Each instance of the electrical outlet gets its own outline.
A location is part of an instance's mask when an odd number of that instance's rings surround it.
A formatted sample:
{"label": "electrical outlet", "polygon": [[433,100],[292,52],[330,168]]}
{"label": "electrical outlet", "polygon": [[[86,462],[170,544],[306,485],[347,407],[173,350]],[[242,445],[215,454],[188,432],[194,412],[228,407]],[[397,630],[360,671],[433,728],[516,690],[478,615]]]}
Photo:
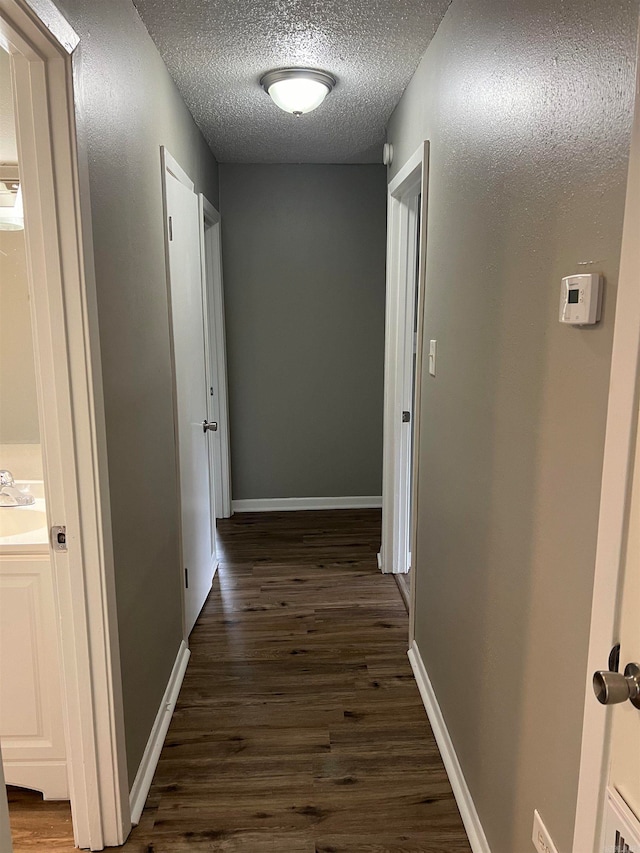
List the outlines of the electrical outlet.
{"label": "electrical outlet", "polygon": [[535,848],[538,853],[558,853],[557,849],[554,844],[537,810],[534,810],[534,817],[532,839]]}

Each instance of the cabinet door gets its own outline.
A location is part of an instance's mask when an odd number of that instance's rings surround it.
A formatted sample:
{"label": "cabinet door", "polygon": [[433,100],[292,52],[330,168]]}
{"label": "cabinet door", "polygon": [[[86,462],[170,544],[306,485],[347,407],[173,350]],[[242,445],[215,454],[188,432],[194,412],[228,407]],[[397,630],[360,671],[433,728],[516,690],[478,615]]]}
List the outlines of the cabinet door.
{"label": "cabinet door", "polygon": [[42,791],[46,799],[68,799],[68,789],[60,678],[60,667],[51,564],[48,554],[37,555],[0,555],[0,737],[6,783]]}

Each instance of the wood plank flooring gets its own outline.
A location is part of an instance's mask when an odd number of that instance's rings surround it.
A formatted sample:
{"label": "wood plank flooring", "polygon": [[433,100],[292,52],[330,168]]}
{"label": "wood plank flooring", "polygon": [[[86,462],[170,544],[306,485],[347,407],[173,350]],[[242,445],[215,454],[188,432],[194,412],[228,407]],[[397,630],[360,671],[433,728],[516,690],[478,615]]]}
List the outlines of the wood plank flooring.
{"label": "wood plank flooring", "polygon": [[394,576],[407,613],[409,613],[410,607],[411,587],[410,574],[395,574]]}
{"label": "wood plank flooring", "polygon": [[[190,640],[191,660],[142,819],[122,849],[130,853],[470,853],[470,847],[407,660],[407,615],[393,577],[380,575],[375,563],[380,537],[380,511],[349,511],[241,514],[219,523],[221,564],[213,589]],[[68,825],[61,825],[58,838],[49,813],[40,839],[19,805],[11,804],[17,851],[67,851]]]}

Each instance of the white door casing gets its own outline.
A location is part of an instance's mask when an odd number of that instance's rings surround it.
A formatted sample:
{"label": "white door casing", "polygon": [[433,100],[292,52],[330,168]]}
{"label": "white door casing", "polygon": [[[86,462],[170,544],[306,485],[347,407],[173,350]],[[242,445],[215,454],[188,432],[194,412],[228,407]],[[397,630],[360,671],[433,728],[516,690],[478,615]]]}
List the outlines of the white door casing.
{"label": "white door casing", "polygon": [[[640,846],[640,711],[630,701],[611,707],[612,724],[611,735],[611,762],[608,785],[611,790],[621,796],[624,806],[629,807],[628,824],[634,832],[633,843]],[[620,671],[624,672],[626,664],[633,662],[640,665],[640,620],[638,613],[640,606],[640,430],[637,430],[634,469],[631,492],[628,529],[623,574],[619,632],[620,652]],[[605,837],[604,849],[615,845],[615,825],[612,838]],[[632,839],[627,836],[626,841],[633,851]]]}
{"label": "white door casing", "polygon": [[212,481],[212,498],[216,518],[229,518],[232,513],[230,458],[230,440],[227,379],[222,257],[221,250],[221,222],[219,212],[200,194],[201,251],[203,288],[205,307],[205,337],[208,402],[208,420],[217,422],[218,430],[210,433],[210,446]]}
{"label": "white door casing", "polygon": [[192,182],[168,153],[163,149],[163,173],[166,207],[166,231],[171,328],[175,389],[175,405],[180,493],[181,540],[184,580],[184,621],[185,639],[190,634],[210,590],[216,566],[214,517],[211,506],[210,484],[209,433],[204,431],[203,422],[207,420],[207,386],[206,382],[203,289],[200,248],[200,221],[198,196],[194,193]]}
{"label": "white door casing", "polygon": [[[629,516],[640,385],[640,85],[637,84],[634,122],[632,134],[612,354],[592,604],[589,649],[584,676],[584,711],[578,794],[572,853],[603,853],[603,826],[611,757],[611,733],[612,709],[601,706],[594,696],[592,677],[595,670],[606,670],[609,652],[619,637],[623,574]],[[621,656],[621,669],[631,660],[629,651]],[[640,63],[636,65],[640,84]]]}
{"label": "white door casing", "polygon": [[[415,395],[419,394],[419,376],[422,348],[422,332],[426,270],[425,266],[428,192],[428,167],[429,145],[425,141],[388,186],[387,294],[385,328],[384,428],[382,539],[380,558],[382,572],[405,573],[409,570],[412,508],[412,435],[414,460],[418,458],[418,407],[414,398],[414,317],[418,310]],[[409,411],[411,420],[406,424],[402,421],[402,411]],[[416,286],[418,290],[418,305],[416,310]]]}
{"label": "white door casing", "polygon": [[73,98],[80,78],[76,62],[79,38],[51,0],[0,0],[0,39],[12,55],[13,87],[25,214],[29,281],[48,512],[52,524],[66,524],[68,551],[52,554],[62,676],[63,708],[69,788],[76,846],[98,850],[123,843],[131,828],[115,593],[105,432],[86,143],[81,102]]}

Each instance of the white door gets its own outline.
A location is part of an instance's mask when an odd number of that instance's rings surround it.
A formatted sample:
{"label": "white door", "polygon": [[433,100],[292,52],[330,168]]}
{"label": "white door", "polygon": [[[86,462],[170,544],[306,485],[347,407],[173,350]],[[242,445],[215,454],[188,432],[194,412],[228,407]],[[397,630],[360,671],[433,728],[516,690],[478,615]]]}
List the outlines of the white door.
{"label": "white door", "polygon": [[205,374],[205,355],[203,289],[201,270],[199,206],[197,195],[167,168],[165,172],[170,293],[175,376],[181,503],[185,635],[190,633],[210,590],[216,566],[215,531],[210,492],[209,461],[209,436],[211,431],[203,428],[207,421],[207,390]]}
{"label": "white door", "polygon": [[218,429],[211,434],[210,444],[211,460],[211,489],[215,518],[228,518],[232,515],[230,460],[230,444],[226,366],[226,355],[221,245],[221,224],[218,212],[201,193],[200,203],[202,274],[204,284],[205,320],[205,343],[208,395],[208,420],[218,423]]}
{"label": "white door", "polygon": [[[630,853],[640,853],[640,694],[633,704],[629,699],[612,706],[611,763],[605,808],[605,835],[603,851]],[[625,558],[619,634],[620,644],[620,672],[617,681],[624,692],[621,678],[629,663],[638,665],[638,684],[640,690],[640,619],[638,615],[640,608],[640,429],[637,433],[633,479],[630,502],[628,535]]]}

